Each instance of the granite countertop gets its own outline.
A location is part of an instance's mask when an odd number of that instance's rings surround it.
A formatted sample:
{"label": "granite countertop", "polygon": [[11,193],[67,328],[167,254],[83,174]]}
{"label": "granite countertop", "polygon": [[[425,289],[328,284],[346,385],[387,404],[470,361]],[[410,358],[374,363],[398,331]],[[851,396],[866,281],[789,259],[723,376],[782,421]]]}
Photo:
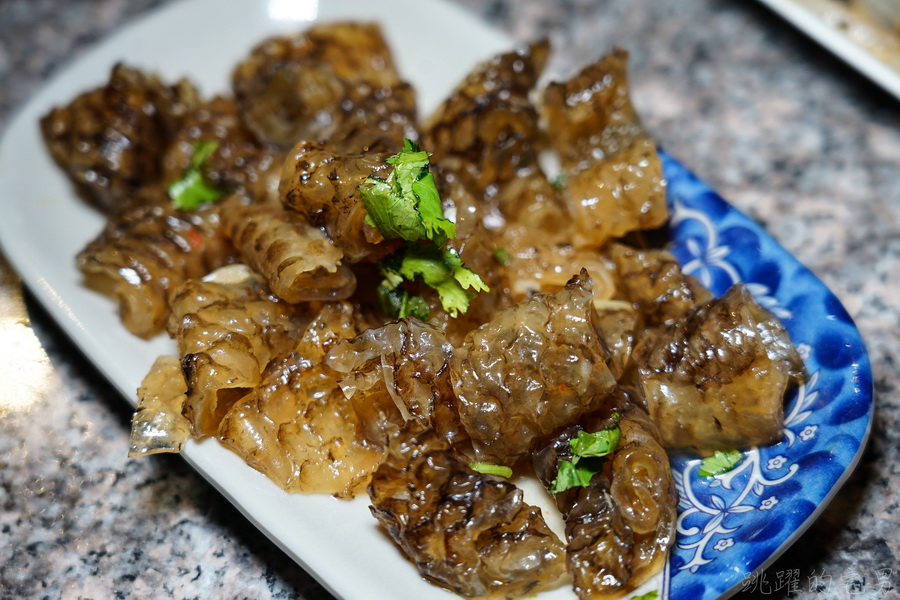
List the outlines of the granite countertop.
{"label": "granite countertop", "polygon": [[[737,206],[759,222],[836,293],[858,324],[869,350],[874,375],[877,408],[870,443],[857,470],[812,527],[766,573],[772,588],[743,597],[900,598],[900,367],[900,104],[757,3],[714,0],[655,1],[651,0],[567,0],[552,3],[535,0],[459,0],[462,4],[521,41],[548,35],[558,51],[552,67],[569,70],[617,44],[630,49],[632,92],[646,125],[660,143]],[[34,330],[47,355],[44,399],[31,405],[0,404],[0,598],[101,598],[118,597],[289,598],[322,599],[332,597],[177,456],[160,455],[134,461],[126,458],[131,410],[34,301],[25,296]],[[0,131],[9,121],[15,109],[65,64],[122,23],[163,3],[159,0],[4,0],[0,5]],[[3,298],[14,293],[10,277],[0,277],[0,317],[12,315]],[[774,588],[788,576],[793,585]]]}

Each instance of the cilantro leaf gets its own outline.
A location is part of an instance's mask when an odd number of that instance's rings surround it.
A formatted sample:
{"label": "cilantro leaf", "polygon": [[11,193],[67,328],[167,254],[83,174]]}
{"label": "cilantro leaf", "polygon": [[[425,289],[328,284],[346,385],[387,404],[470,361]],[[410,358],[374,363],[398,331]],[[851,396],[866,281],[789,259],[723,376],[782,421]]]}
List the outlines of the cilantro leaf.
{"label": "cilantro leaf", "polygon": [[606,457],[614,452],[620,440],[619,414],[613,413],[616,424],[600,431],[591,433],[582,430],[573,438],[569,440],[569,446],[572,453],[572,461],[564,460],[560,461],[557,477],[552,481],[550,489],[551,493],[558,493],[577,486],[588,486],[594,474],[599,473],[602,469]]}
{"label": "cilantro leaf", "polygon": [[504,248],[499,247],[494,249],[493,254],[494,258],[498,264],[505,267],[509,265],[511,261],[511,255],[509,251]]}
{"label": "cilantro leaf", "polygon": [[580,457],[601,457],[611,454],[615,449],[620,439],[621,430],[617,427],[593,433],[589,433],[584,431],[579,431],[577,436],[569,441],[570,448],[575,456]]}
{"label": "cilantro leaf", "polygon": [[486,463],[473,462],[468,465],[473,470],[480,473],[496,475],[507,478],[511,477],[513,473],[512,469],[505,466]]}
{"label": "cilantro leaf", "polygon": [[419,277],[423,283],[436,290],[443,308],[453,317],[468,310],[469,303],[477,291],[489,291],[488,287],[478,275],[466,267],[461,259],[455,252],[448,250],[442,251],[433,246],[409,246],[403,256],[398,271],[406,279],[413,280]]}
{"label": "cilantro leaf", "polygon": [[385,314],[392,318],[403,318],[409,316],[413,316],[423,321],[427,321],[430,317],[430,309],[426,301],[421,296],[412,296],[406,291],[391,285],[387,278],[378,287],[376,291],[380,307]]}
{"label": "cilantro leaf", "polygon": [[629,600],[657,600],[659,593],[656,589],[645,594],[632,596]]}
{"label": "cilantro leaf", "polygon": [[456,235],[455,224],[444,217],[440,198],[433,175],[429,171],[429,153],[419,150],[415,143],[406,138],[403,149],[397,154],[385,160],[395,167],[385,180],[370,176],[359,188],[361,199],[367,211],[366,222],[378,228],[386,239],[401,238],[411,242],[427,239],[434,241],[436,245],[441,246]]}
{"label": "cilantro leaf", "polygon": [[563,460],[560,463],[556,478],[551,482],[550,493],[558,493],[576,487],[585,487],[589,485],[592,477],[602,469],[602,461],[573,461]]}
{"label": "cilantro leaf", "polygon": [[717,451],[713,455],[702,460],[699,469],[699,475],[703,477],[710,477],[726,473],[734,468],[743,461],[743,455],[739,450]]}
{"label": "cilantro leaf", "polygon": [[212,186],[203,173],[204,164],[219,146],[218,141],[213,140],[195,141],[193,155],[189,166],[181,178],[171,183],[167,191],[174,207],[180,210],[194,210],[202,204],[216,201],[225,196],[226,192]]}

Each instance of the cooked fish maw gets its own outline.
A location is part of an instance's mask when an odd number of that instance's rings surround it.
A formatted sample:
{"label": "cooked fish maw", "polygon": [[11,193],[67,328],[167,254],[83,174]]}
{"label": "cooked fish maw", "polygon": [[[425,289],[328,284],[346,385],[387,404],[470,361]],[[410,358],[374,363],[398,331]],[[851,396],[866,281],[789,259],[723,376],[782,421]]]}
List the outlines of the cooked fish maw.
{"label": "cooked fish maw", "polygon": [[165,452],[180,452],[185,442],[193,436],[191,422],[182,414],[187,400],[187,385],[182,374],[180,360],[173,356],[159,356],[137,390],[138,405],[132,418],[129,457],[136,457]]}
{"label": "cooked fish maw", "polygon": [[521,490],[500,478],[475,472],[457,458],[444,442],[427,431],[406,443],[398,444],[403,450],[391,453],[375,473],[369,486],[372,513],[424,577],[458,594],[468,597],[518,598],[556,584],[565,571],[563,545],[546,524],[539,509],[524,503]]}
{"label": "cooked fish maw", "polygon": [[245,204],[235,196],[223,206],[223,224],[229,236],[247,264],[263,275],[269,288],[282,299],[293,303],[320,300],[338,300],[348,298],[356,289],[355,274],[342,262],[343,254],[320,229],[311,225],[298,215],[274,204]]}
{"label": "cooked fish maw", "polygon": [[[396,71],[390,51],[377,25],[346,22],[319,24],[298,35],[270,38],[257,46],[246,60],[237,66],[232,75],[232,86],[245,123],[261,140],[288,148],[303,138],[314,141],[331,138],[346,118],[354,121],[344,132],[368,121],[359,115],[360,105],[369,102],[375,103],[367,112],[382,114],[378,119],[370,118],[372,126],[378,123],[390,124],[390,115],[404,111],[396,107],[385,108],[385,102],[399,102],[404,106],[412,96],[411,89],[404,92],[404,85]],[[349,101],[349,107],[341,107],[345,100]],[[413,105],[411,122],[415,122]]]}
{"label": "cooked fish maw", "polygon": [[121,321],[130,332],[144,338],[152,337],[163,330],[169,315],[169,299],[175,288],[189,279],[199,279],[212,270],[234,260],[233,248],[221,229],[218,206],[205,205],[194,211],[178,211],[165,202],[135,206],[109,221],[102,232],[78,254],[76,261],[89,286],[115,299],[118,303]]}
{"label": "cooked fish maw", "polygon": [[367,440],[352,405],[342,392],[338,382],[342,376],[324,364],[323,359],[328,349],[339,340],[358,333],[358,318],[352,306],[346,303],[328,303],[310,324],[296,351],[282,355],[270,362],[255,390],[233,405],[221,422],[218,435],[222,443],[242,457],[250,465],[290,492],[332,494],[342,498],[349,498],[364,490],[372,473],[382,460],[384,448]]}
{"label": "cooked fish maw", "polygon": [[637,346],[634,353],[651,417],[659,425],[666,446],[704,451],[741,448],[778,442],[783,436],[783,402],[787,386],[805,377],[802,362],[783,326],[772,314],[757,303],[743,284],[737,284],[721,297],[712,300],[690,311],[672,323],[648,333]]}
{"label": "cooked fish maw", "polygon": [[550,294],[539,294],[493,316],[491,320],[468,335],[463,345],[455,351],[450,363],[452,384],[459,402],[460,420],[473,442],[479,461],[510,464],[544,441],[557,429],[596,409],[616,383],[608,365],[609,355],[598,335],[592,303],[592,282],[585,270],[569,282],[563,290]]}
{"label": "cooked fish maw", "polygon": [[119,63],[113,67],[109,80],[104,86],[81,94],[67,106],[55,108],[40,120],[41,130],[48,148],[55,161],[63,168],[85,197],[107,215],[118,214],[133,203],[136,191],[160,178],[162,154],[184,117],[198,102],[197,93],[192,84],[183,80],[172,86],[165,85],[157,77]]}
{"label": "cooked fish maw", "polygon": [[204,177],[213,188],[229,192],[240,190],[260,202],[277,202],[281,163],[283,162],[283,150],[259,142],[241,121],[233,98],[218,96],[189,111],[162,158],[162,181],[167,186],[181,178],[190,165],[198,142],[217,142],[217,148],[202,165]]}
{"label": "cooked fish maw", "polygon": [[631,231],[651,229],[661,226],[668,218],[665,196],[665,184],[655,142],[645,133],[631,102],[627,79],[627,51],[618,49],[587,67],[567,82],[550,84],[544,92],[543,112],[552,145],[560,157],[566,184],[563,193],[575,228],[573,240],[576,245],[599,248],[609,239],[622,236]]}
{"label": "cooked fish maw", "polygon": [[283,165],[280,194],[284,206],[302,216],[312,225],[323,228],[327,235],[342,252],[348,262],[355,263],[365,259],[378,260],[398,248],[400,241],[385,241],[379,230],[364,221],[367,213],[357,188],[370,176],[387,177],[390,166],[383,161],[395,152],[371,152],[343,153],[328,145],[302,141],[293,147]]}
{"label": "cooked fish maw", "polygon": [[213,281],[190,280],[176,290],[171,303],[172,312],[168,326],[169,335],[176,340],[188,389],[184,413],[191,420],[196,438],[215,435],[222,418],[233,403],[251,391],[261,381],[263,369],[276,355],[294,349],[311,317],[305,305],[298,306],[284,302],[266,289],[260,277],[242,265],[231,265],[223,269],[241,272],[242,277],[222,275],[222,270],[213,273]]}

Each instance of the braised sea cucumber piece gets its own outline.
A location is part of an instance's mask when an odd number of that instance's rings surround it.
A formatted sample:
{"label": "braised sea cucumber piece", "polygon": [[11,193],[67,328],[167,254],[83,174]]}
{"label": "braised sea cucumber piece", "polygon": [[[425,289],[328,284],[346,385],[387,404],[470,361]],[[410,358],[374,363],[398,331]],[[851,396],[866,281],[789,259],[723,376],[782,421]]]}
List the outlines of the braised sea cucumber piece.
{"label": "braised sea cucumber piece", "polygon": [[319,24],[298,35],[270,38],[256,47],[245,61],[238,65],[232,74],[232,86],[245,123],[261,141],[289,148],[299,140],[316,141],[337,138],[360,136],[357,145],[376,146],[384,143],[383,138],[393,139],[399,145],[404,137],[414,137],[415,104],[413,91],[398,75],[389,49],[377,24],[347,23]]}
{"label": "braised sea cucumber piece", "polygon": [[50,153],[89,201],[109,216],[117,214],[133,204],[137,190],[157,181],[162,171],[162,155],[189,111],[198,104],[197,91],[191,83],[183,80],[169,87],[157,77],[120,63],[113,67],[109,81],[103,86],[79,95],[67,106],[55,108],[40,120],[41,130]]}
{"label": "braised sea cucumber piece", "polygon": [[280,195],[284,206],[302,216],[310,224],[322,228],[350,263],[380,259],[398,248],[399,241],[386,241],[378,228],[365,222],[367,212],[363,205],[358,188],[370,176],[386,177],[391,166],[384,161],[395,152],[375,152],[371,151],[341,152],[332,145],[301,141],[288,154],[283,166],[280,188]]}
{"label": "braised sea cucumber piece", "polygon": [[592,433],[616,428],[618,440],[611,454],[603,458],[588,459],[601,462],[586,484],[563,489],[555,493],[556,503],[564,517],[567,542],[567,568],[579,598],[617,598],[639,586],[662,569],[668,550],[674,541],[677,497],[668,459],[655,424],[622,388],[617,388],[601,409],[562,430],[532,457],[536,473],[544,485],[552,492],[563,461],[572,461],[574,452],[570,442],[578,437],[580,432]]}
{"label": "braised sea cucumber piece", "polygon": [[343,393],[338,383],[342,375],[324,364],[325,353],[338,341],[358,334],[362,323],[353,306],[345,301],[325,304],[307,328],[296,349],[273,359],[265,369],[260,383],[253,391],[233,405],[220,424],[218,435],[223,444],[289,492],[333,494],[341,498],[349,498],[364,490],[372,473],[383,460],[384,447],[368,440],[353,406]]}
{"label": "braised sea cucumber piece", "polygon": [[262,372],[275,356],[293,349],[311,318],[314,306],[288,304],[268,290],[261,277],[244,265],[230,265],[216,270],[203,280],[189,280],[176,290],[171,303],[171,314],[167,328],[171,337],[176,340],[187,385],[187,400],[184,413],[191,420],[195,438],[215,435],[222,418],[235,402],[251,391],[262,380]]}
{"label": "braised sea cucumber piece", "polygon": [[223,227],[246,263],[263,276],[268,286],[278,297],[293,303],[320,300],[335,300],[346,299],[355,291],[357,282],[354,273],[342,262],[343,254],[321,230],[305,221],[301,216],[276,204],[247,204],[235,196],[222,203]]}

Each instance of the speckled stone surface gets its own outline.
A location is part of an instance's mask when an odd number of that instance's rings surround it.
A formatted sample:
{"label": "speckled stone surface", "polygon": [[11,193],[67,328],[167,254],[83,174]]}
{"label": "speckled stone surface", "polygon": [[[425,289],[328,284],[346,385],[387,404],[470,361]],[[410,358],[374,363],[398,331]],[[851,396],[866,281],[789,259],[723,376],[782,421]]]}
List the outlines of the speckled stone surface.
{"label": "speckled stone surface", "polygon": [[[538,0],[461,0],[469,9],[522,41],[549,35],[557,51],[550,67],[564,74],[616,44],[630,49],[632,90],[645,123],[661,144],[737,206],[760,222],[838,295],[858,324],[869,349],[875,381],[877,408],[871,441],[858,469],[811,529],[740,598],[900,598],[900,290],[900,104],[755,2],[634,0],[542,2]],[[0,598],[327,598],[331,597],[176,456],[126,459],[130,409],[37,306],[30,302],[32,323],[54,366],[49,394],[40,404],[0,414]],[[0,4],[0,130],[18,106],[57,70],[121,23],[160,4],[161,0],[3,0]]]}

